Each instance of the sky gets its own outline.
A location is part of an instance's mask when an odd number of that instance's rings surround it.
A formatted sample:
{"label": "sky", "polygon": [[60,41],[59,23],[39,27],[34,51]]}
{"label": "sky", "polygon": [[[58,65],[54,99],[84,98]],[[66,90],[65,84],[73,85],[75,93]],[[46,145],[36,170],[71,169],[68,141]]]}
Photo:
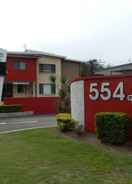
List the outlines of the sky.
{"label": "sky", "polygon": [[10,0],[0,0],[0,23],[1,27],[0,32],[0,47],[12,51],[23,51],[25,47],[29,49],[44,51],[65,56],[72,59],[87,61],[91,59],[100,59],[106,63],[114,65],[132,62],[132,0]]}

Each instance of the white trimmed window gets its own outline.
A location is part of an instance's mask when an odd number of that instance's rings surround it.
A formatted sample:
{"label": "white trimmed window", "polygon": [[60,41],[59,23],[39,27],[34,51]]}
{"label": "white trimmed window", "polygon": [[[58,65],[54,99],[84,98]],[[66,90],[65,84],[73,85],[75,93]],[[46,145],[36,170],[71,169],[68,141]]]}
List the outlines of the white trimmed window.
{"label": "white trimmed window", "polygon": [[27,65],[26,64],[26,63],[19,61],[17,62],[15,62],[14,67],[15,69],[20,70],[26,70]]}
{"label": "white trimmed window", "polygon": [[23,85],[17,85],[17,93],[25,93],[25,86]]}
{"label": "white trimmed window", "polygon": [[41,83],[40,85],[39,83],[39,94],[44,96],[48,96],[53,95],[56,93],[56,88],[55,90],[56,86],[55,84],[45,84]]}
{"label": "white trimmed window", "polygon": [[39,72],[42,73],[55,73],[56,71],[56,65],[54,64],[39,64]]}

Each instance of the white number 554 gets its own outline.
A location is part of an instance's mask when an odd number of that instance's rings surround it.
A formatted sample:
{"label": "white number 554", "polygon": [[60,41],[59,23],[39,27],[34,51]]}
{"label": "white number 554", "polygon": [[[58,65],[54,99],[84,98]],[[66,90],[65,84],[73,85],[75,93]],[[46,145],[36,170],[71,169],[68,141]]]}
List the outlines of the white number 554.
{"label": "white number 554", "polygon": [[90,86],[90,91],[89,98],[93,101],[95,101],[100,98],[105,101],[109,100],[110,99],[112,98],[110,97],[116,98],[122,101],[123,99],[124,101],[125,96],[124,91],[124,87],[123,82],[119,82],[116,87],[113,93],[113,95],[109,87],[110,85],[110,83],[109,82],[105,82],[101,84],[101,87],[100,92],[98,88],[97,89],[98,85],[97,83],[91,83]]}

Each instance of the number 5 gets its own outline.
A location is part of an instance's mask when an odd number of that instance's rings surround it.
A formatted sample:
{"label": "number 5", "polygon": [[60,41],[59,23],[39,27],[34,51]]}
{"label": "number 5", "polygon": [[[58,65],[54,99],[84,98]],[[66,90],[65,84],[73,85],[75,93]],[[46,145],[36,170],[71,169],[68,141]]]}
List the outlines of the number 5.
{"label": "number 5", "polygon": [[90,93],[94,93],[93,94],[89,94],[89,98],[94,101],[98,99],[99,97],[99,92],[97,88],[95,87],[97,87],[97,83],[91,83],[90,86]]}
{"label": "number 5", "polygon": [[[103,94],[100,94],[100,96],[104,101],[109,100],[111,98],[111,91],[110,91],[109,86],[110,84],[107,82],[102,83],[102,85],[101,85],[101,93],[103,93]],[[106,94],[104,95],[104,94]]]}

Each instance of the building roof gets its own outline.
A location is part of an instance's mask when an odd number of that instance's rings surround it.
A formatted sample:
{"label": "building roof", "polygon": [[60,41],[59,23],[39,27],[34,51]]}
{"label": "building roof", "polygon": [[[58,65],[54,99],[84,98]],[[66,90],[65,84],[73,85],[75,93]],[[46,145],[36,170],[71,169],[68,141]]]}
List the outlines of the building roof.
{"label": "building roof", "polygon": [[70,62],[81,63],[85,62],[83,61],[74,59],[70,59],[66,58],[65,61]]}
{"label": "building roof", "polygon": [[108,69],[112,69],[122,67],[122,68],[132,66],[132,63],[125,63],[127,64],[116,65],[108,68]]}
{"label": "building roof", "polygon": [[8,53],[8,56],[16,57],[20,56],[21,57],[29,57],[36,58],[44,56],[50,57],[63,59],[63,60],[67,62],[71,62],[82,63],[83,61],[71,59],[67,58],[64,56],[51,53],[41,51],[31,50],[26,50],[22,52],[16,51],[10,51],[6,52]]}
{"label": "building roof", "polygon": [[131,71],[132,69],[132,63],[127,63],[125,64],[113,66],[105,69],[103,69],[98,72],[109,71],[116,71],[114,72],[118,71],[116,72],[127,71]]}
{"label": "building roof", "polygon": [[6,52],[8,53],[8,56],[16,56],[20,55],[19,56],[31,57],[35,57],[38,58],[36,57],[46,56],[51,57],[64,59],[66,57],[64,56],[53,54],[46,52],[31,50],[26,50],[22,52],[16,51],[10,51]]}

